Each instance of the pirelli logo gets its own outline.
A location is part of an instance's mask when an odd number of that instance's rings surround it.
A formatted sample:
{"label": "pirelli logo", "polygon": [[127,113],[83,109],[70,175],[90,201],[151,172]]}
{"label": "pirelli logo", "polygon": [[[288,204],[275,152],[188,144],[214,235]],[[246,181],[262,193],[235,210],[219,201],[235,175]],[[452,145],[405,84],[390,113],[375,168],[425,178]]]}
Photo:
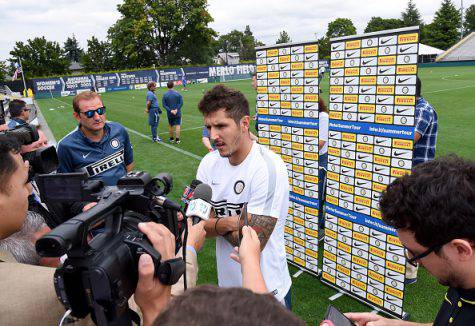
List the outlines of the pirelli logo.
{"label": "pirelli logo", "polygon": [[105,158],[90,165],[85,167],[85,168],[87,172],[90,177],[98,175],[115,167],[119,165],[124,163],[124,150],[123,148],[118,151],[106,157]]}

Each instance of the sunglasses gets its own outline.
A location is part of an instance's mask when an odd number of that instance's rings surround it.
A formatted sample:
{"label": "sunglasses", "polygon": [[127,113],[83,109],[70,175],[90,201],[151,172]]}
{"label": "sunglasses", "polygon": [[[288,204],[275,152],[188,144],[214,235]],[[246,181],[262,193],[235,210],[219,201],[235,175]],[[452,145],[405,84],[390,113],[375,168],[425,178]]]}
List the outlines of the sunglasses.
{"label": "sunglasses", "polygon": [[435,245],[430,247],[425,251],[422,253],[418,255],[414,254],[412,251],[407,248],[405,248],[405,255],[408,263],[409,263],[414,266],[417,266],[417,261],[427,256],[433,252],[436,251],[440,250],[445,244],[438,244],[440,245]]}
{"label": "sunglasses", "polygon": [[106,111],[106,107],[104,106],[102,107],[100,107],[94,110],[90,110],[83,112],[79,112],[83,114],[88,118],[93,118],[96,112],[99,115],[101,115],[105,114]]}

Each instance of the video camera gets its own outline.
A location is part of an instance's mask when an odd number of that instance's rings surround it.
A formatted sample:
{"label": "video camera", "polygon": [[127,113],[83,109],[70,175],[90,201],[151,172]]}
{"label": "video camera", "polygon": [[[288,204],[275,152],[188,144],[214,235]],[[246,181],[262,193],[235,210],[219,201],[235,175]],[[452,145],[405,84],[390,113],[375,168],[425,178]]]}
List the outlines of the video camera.
{"label": "video camera", "polygon": [[[97,205],[58,226],[36,242],[36,249],[39,255],[47,257],[57,257],[67,254],[67,258],[62,266],[55,271],[54,282],[57,296],[65,307],[71,310],[72,317],[85,318],[90,312],[94,321],[99,325],[130,325],[136,314],[128,308],[128,300],[135,291],[138,279],[138,261],[141,254],[146,253],[152,256],[155,267],[155,276],[161,283],[171,285],[177,282],[185,270],[185,264],[182,258],[161,262],[161,256],[153,247],[150,241],[138,229],[138,223],[151,221],[165,225],[175,236],[177,251],[182,246],[180,230],[178,226],[177,215],[180,206],[164,197],[172,188],[172,180],[170,175],[163,173],[153,178],[146,172],[132,172],[119,180],[117,186],[104,186],[101,181],[87,179],[87,173],[74,173],[39,175],[37,181],[43,202],[90,201],[96,201]],[[89,231],[102,222],[105,224],[103,231],[88,241]]]}

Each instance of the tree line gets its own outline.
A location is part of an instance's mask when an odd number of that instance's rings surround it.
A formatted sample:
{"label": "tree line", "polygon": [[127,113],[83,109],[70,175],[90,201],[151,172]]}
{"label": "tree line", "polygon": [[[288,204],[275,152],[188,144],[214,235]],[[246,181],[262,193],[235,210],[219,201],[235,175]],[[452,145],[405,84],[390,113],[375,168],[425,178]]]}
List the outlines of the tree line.
{"label": "tree line", "polygon": [[[102,41],[93,36],[87,40],[87,48],[81,49],[75,36],[68,37],[64,44],[48,40],[44,37],[39,37],[22,42],[16,42],[10,53],[9,63],[0,60],[0,81],[14,72],[17,58],[21,58],[26,77],[59,75],[70,73],[69,68],[72,62],[80,62],[85,72],[92,72],[174,65],[212,64],[214,58],[218,53],[238,52],[241,60],[255,60],[255,47],[265,45],[254,37],[248,24],[243,31],[235,30],[221,36],[207,25],[214,20],[207,9],[207,0],[126,0],[116,8],[122,16],[108,30],[107,39]],[[468,7],[464,14],[464,22],[462,26],[462,14],[450,0],[443,0],[431,23],[425,24],[413,0],[409,0],[407,7],[398,18],[371,17],[365,29],[365,33],[416,25],[421,26],[421,43],[446,50],[460,39],[460,32],[465,35],[475,30],[475,4]],[[321,58],[328,58],[330,54],[330,38],[356,34],[356,29],[350,18],[337,18],[329,23],[325,35],[318,40]],[[284,29],[276,40],[276,44],[292,42],[290,36]]]}

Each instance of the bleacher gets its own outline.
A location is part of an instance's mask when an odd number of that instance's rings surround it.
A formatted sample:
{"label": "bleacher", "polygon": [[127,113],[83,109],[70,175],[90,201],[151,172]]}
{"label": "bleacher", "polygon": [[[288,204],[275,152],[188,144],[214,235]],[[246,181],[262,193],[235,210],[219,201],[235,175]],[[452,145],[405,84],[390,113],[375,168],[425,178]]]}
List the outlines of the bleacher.
{"label": "bleacher", "polygon": [[446,51],[444,53],[437,57],[436,62],[463,61],[468,61],[475,60],[475,32],[468,35]]}

